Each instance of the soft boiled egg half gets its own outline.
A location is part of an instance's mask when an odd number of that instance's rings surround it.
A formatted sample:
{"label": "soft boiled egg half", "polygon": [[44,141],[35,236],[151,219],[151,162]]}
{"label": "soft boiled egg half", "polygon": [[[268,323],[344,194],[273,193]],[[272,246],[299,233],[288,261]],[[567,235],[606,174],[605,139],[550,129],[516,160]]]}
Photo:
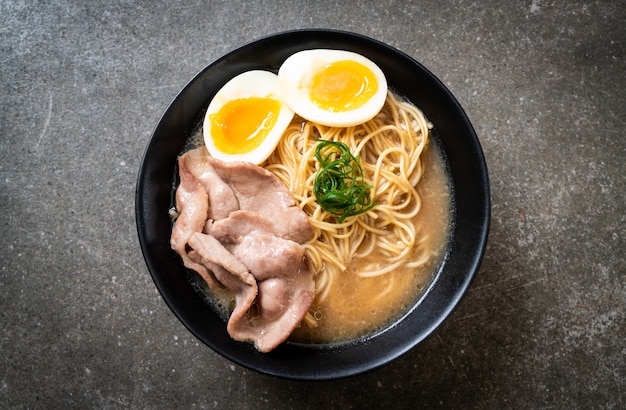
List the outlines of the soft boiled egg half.
{"label": "soft boiled egg half", "polygon": [[253,70],[241,74],[233,78],[218,91],[210,103],[206,112],[203,125],[203,135],[205,144],[212,157],[227,161],[245,161],[259,165],[267,159],[275,149],[283,134],[290,123],[294,115],[293,111],[283,102],[278,93],[278,79],[276,74],[267,71]]}
{"label": "soft boiled egg half", "polygon": [[379,113],[385,102],[387,94],[387,82],[383,73],[375,63],[360,54],[343,50],[313,49],[295,53],[285,60],[278,71],[278,83],[280,94],[289,107],[304,119],[323,125],[337,127],[347,127],[363,123],[373,118]]}

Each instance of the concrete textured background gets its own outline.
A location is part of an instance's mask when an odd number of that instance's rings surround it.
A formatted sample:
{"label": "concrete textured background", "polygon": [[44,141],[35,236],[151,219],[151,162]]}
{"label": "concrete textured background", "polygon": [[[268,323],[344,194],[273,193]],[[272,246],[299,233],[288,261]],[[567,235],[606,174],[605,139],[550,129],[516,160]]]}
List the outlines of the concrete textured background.
{"label": "concrete textured background", "polygon": [[[84,2],[0,1],[0,329],[0,408],[224,408],[253,409],[382,408],[575,408],[622,409],[626,407],[626,199],[626,1],[465,1],[461,0],[324,2],[320,1],[190,1],[182,3],[139,1]],[[410,54],[437,75],[459,99],[479,134],[491,175],[493,205],[490,240],[482,266],[463,303],[434,335],[399,360],[375,372],[335,382],[310,383],[286,381],[251,372],[225,360],[195,339],[170,312],[153,284],[140,253],[134,221],[134,190],[140,160],[154,126],[172,98],[205,65],[243,43],[277,31],[312,27],[341,29],[368,35]]]}

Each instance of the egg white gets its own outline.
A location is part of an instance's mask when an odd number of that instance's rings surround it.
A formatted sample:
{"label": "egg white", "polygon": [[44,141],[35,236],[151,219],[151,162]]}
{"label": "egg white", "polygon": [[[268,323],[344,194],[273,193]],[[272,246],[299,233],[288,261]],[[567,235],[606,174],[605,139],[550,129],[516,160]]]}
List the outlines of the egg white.
{"label": "egg white", "polygon": [[[385,102],[387,94],[387,82],[384,74],[380,68],[373,62],[360,54],[342,50],[315,49],[298,52],[287,58],[281,66],[278,73],[278,83],[279,91],[283,99],[295,113],[307,120],[328,126],[345,127],[361,124],[375,117],[381,110]],[[336,62],[345,60],[355,61],[367,67],[374,75],[378,83],[378,90],[365,104],[355,109],[338,112],[329,111],[318,106],[310,97],[310,90],[314,76],[330,64]]]}
{"label": "egg white", "polygon": [[[206,148],[213,157],[226,161],[245,161],[260,165],[272,154],[293,117],[294,113],[282,100],[278,92],[278,79],[276,74],[261,70],[251,70],[243,73],[231,79],[216,93],[209,105],[203,121],[203,135]],[[210,118],[212,114],[218,113],[222,107],[230,101],[249,97],[270,98],[280,102],[278,117],[274,125],[260,145],[251,151],[246,153],[233,154],[224,152],[217,148],[211,134],[212,123]]]}

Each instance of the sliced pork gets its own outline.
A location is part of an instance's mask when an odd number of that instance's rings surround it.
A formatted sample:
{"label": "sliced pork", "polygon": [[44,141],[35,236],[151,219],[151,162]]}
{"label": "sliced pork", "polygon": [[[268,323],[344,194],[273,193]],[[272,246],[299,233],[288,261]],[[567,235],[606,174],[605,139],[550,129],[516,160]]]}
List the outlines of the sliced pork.
{"label": "sliced pork", "polygon": [[241,238],[254,232],[264,233],[276,235],[272,222],[257,212],[243,210],[239,210],[231,213],[228,217],[217,221],[210,221],[210,225],[205,229],[213,235],[230,242],[236,242]]}
{"label": "sliced pork", "polygon": [[250,271],[258,281],[263,280],[268,278],[277,276],[290,278],[294,276],[300,268],[300,263],[304,256],[304,248],[296,242],[271,235],[259,233],[253,233],[242,238],[240,242],[225,245]]}
{"label": "sliced pork", "polygon": [[241,320],[236,326],[229,328],[231,336],[235,334],[234,338],[241,340],[252,340],[261,352],[269,352],[288,338],[291,333],[300,323],[306,314],[314,298],[314,285],[308,263],[302,264],[301,269],[293,279],[277,278],[271,278],[258,283],[259,292],[257,303],[260,311],[258,327],[253,322],[242,326]]}
{"label": "sliced pork", "polygon": [[188,255],[187,245],[191,236],[196,232],[201,231],[208,217],[208,196],[200,181],[187,169],[183,158],[179,158],[179,173],[180,183],[176,193],[176,208],[179,215],[173,227],[170,242],[172,248],[181,256],[184,266],[199,273],[210,286],[216,286],[212,273],[203,265],[196,261]]}
{"label": "sliced pork", "polygon": [[235,297],[235,307],[229,319],[228,325],[228,330],[232,336],[231,328],[237,329],[247,324],[238,323],[247,320],[246,315],[250,307],[254,302],[258,292],[257,284],[255,279],[244,265],[221,245],[216,239],[211,236],[197,232],[190,237],[189,246],[193,249],[192,257],[197,256],[198,261],[211,269],[216,278],[221,284],[234,293]]}
{"label": "sliced pork", "polygon": [[223,243],[225,247],[244,263],[257,280],[262,280],[274,276],[292,276],[297,269],[300,262],[304,255],[304,248],[298,243],[292,240],[277,236],[271,222],[257,213],[250,211],[235,211],[227,218],[213,222],[209,227],[205,227],[205,231]]}
{"label": "sliced pork", "polygon": [[208,196],[209,210],[208,217],[213,220],[221,219],[226,217],[232,212],[239,209],[238,201],[233,191],[228,184],[223,181],[217,174],[208,161],[208,154],[202,149],[195,149],[187,152],[179,159],[179,165],[182,160],[184,166],[203,186]]}
{"label": "sliced pork", "polygon": [[308,241],[315,235],[306,215],[297,207],[293,195],[281,181],[268,170],[250,163],[242,162],[226,162],[210,157],[210,163],[215,171],[232,189],[239,202],[240,210],[248,210],[256,212],[272,222],[277,235],[301,243]]}
{"label": "sliced pork", "polygon": [[291,192],[272,174],[263,168],[245,162],[227,163],[211,158],[200,148],[186,153],[179,158],[180,183],[176,195],[176,205],[179,215],[174,225],[171,240],[172,247],[181,257],[186,267],[199,273],[212,288],[225,287],[234,294],[235,306],[227,325],[228,333],[236,340],[253,342],[260,351],[267,353],[286,340],[308,311],[314,296],[314,281],[302,244],[312,238],[314,234],[307,217],[297,206]]}

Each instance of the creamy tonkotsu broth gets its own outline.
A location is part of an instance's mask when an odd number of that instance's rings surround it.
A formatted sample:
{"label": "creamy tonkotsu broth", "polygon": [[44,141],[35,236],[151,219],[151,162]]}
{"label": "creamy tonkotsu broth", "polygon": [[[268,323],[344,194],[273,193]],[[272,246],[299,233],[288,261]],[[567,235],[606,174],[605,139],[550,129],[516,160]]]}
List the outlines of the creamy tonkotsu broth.
{"label": "creamy tonkotsu broth", "polygon": [[[393,271],[383,275],[367,278],[358,276],[359,265],[353,263],[349,268],[333,286],[327,298],[320,304],[313,303],[316,321],[313,326],[305,322],[291,334],[290,340],[309,343],[332,343],[354,340],[372,333],[390,324],[408,310],[423,293],[434,277],[445,255],[451,220],[451,204],[450,185],[443,159],[437,147],[432,141],[427,147],[423,156],[425,171],[418,188],[422,201],[422,207],[415,221],[425,241],[419,246],[428,250],[430,255],[427,263],[419,268]],[[373,258],[385,256],[378,252]]]}

